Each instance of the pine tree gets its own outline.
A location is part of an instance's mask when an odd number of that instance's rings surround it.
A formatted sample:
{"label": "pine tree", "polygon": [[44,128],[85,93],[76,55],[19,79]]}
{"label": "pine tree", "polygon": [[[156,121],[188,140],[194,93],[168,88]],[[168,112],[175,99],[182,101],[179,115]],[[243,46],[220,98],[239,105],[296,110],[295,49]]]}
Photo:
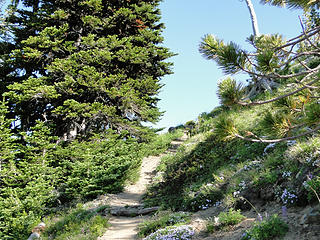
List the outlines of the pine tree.
{"label": "pine tree", "polygon": [[13,14],[6,20],[12,25],[15,47],[10,53],[10,58],[3,58],[4,63],[2,71],[7,74],[1,76],[2,92],[9,102],[11,115],[20,121],[20,128],[26,131],[36,124],[37,119],[43,121],[54,128],[54,134],[65,140],[80,136],[85,136],[108,129],[113,129],[119,132],[126,130],[132,135],[139,136],[139,132],[143,129],[141,122],[156,122],[162,114],[157,107],[157,95],[162,86],[159,79],[166,74],[171,73],[170,68],[171,64],[164,61],[172,55],[167,49],[158,45],[162,43],[161,31],[163,24],[159,23],[160,17],[158,6],[159,0],[125,0],[117,1],[93,0],[49,1],[37,0],[20,1],[24,7],[20,9],[12,4]]}
{"label": "pine tree", "polygon": [[316,0],[261,0],[259,1],[265,4],[265,3],[269,3],[276,6],[286,6],[292,8],[306,8],[304,9],[311,7],[315,5],[318,5],[319,7],[319,2]]}
{"label": "pine tree", "polygon": [[[248,136],[241,135],[240,131],[232,123],[232,119],[227,119],[223,115],[216,127],[223,139],[227,140],[235,137],[254,142],[277,142],[290,140],[317,132],[320,128],[319,119],[320,113],[319,100],[320,54],[319,35],[320,31],[319,20],[319,7],[317,1],[301,1],[261,1],[279,5],[284,4],[289,7],[303,8],[308,19],[301,22],[302,34],[292,39],[287,41],[279,34],[254,36],[248,39],[254,48],[253,52],[246,51],[233,42],[226,43],[213,35],[206,35],[201,42],[199,50],[205,58],[215,61],[225,74],[230,75],[241,72],[249,75],[250,79],[248,85],[244,87],[237,83],[234,79],[227,78],[218,84],[218,95],[222,104],[231,107],[235,105],[248,106],[271,104],[270,111],[266,112],[262,122],[266,129],[270,129],[271,135],[279,137],[275,139],[262,139],[251,132]],[[271,98],[259,101],[255,100],[257,96],[267,90]]]}

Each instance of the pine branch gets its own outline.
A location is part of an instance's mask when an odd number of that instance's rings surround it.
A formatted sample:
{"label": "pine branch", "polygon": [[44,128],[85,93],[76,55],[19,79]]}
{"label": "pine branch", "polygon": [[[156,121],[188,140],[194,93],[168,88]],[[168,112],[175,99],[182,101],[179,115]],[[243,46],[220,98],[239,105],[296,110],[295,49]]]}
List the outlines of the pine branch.
{"label": "pine branch", "polygon": [[246,137],[243,136],[236,133],[233,135],[243,140],[254,142],[267,143],[276,143],[286,141],[293,140],[301,137],[304,136],[311,134],[319,130],[320,130],[320,125],[318,126],[312,130],[305,132],[295,136],[283,138],[277,139],[272,139],[270,140],[258,138],[254,139]]}
{"label": "pine branch", "polygon": [[[312,36],[320,32],[320,26],[318,27],[313,28],[315,29],[310,30],[310,33],[306,34],[307,33],[303,33],[295,38],[292,39],[288,41],[288,43],[276,48],[275,50],[279,50],[285,48],[289,46],[294,46]],[[299,39],[293,42],[290,42],[296,39]]]}
{"label": "pine branch", "polygon": [[319,81],[320,79],[315,79],[317,80],[312,81],[304,86],[296,90],[286,94],[273,98],[268,100],[255,102],[248,103],[244,102],[238,102],[237,104],[244,106],[249,106],[260,105],[269,103],[274,102],[278,100],[282,99],[295,94],[307,88],[309,88],[309,86]]}

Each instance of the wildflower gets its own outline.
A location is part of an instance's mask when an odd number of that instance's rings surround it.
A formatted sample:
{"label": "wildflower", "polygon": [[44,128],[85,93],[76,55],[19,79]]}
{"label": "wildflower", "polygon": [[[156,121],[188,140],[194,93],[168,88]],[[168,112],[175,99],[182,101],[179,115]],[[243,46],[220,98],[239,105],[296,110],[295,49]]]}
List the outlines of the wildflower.
{"label": "wildflower", "polygon": [[246,238],[248,234],[246,233],[248,232],[244,232],[241,237],[241,239]]}
{"label": "wildflower", "polygon": [[307,179],[310,180],[312,180],[313,176],[311,173],[308,173],[307,175]]}
{"label": "wildflower", "polygon": [[286,189],[285,188],[281,196],[282,203],[283,202],[286,206],[289,202],[289,204],[291,203],[292,205],[297,198],[297,196],[295,194],[291,193]]}
{"label": "wildflower", "polygon": [[311,157],[307,157],[306,160],[307,163],[309,163],[313,160],[312,159]]}
{"label": "wildflower", "polygon": [[292,146],[296,144],[297,142],[294,140],[290,140],[288,141],[287,142],[287,146]]}
{"label": "wildflower", "polygon": [[314,166],[318,166],[318,164],[320,161],[318,160],[317,160],[312,163],[313,168]]}
{"label": "wildflower", "polygon": [[245,181],[241,181],[239,184],[239,186],[241,189],[242,190],[246,188],[246,184]]}
{"label": "wildflower", "polygon": [[288,177],[290,177],[292,173],[289,171],[284,171],[282,174],[282,176],[283,178]]}
{"label": "wildflower", "polygon": [[286,218],[288,217],[287,212],[287,208],[284,204],[284,206],[282,206],[282,215],[285,219]]}
{"label": "wildflower", "polygon": [[258,215],[258,221],[262,222],[263,220],[263,218],[261,214],[259,212]]}
{"label": "wildflower", "polygon": [[277,144],[275,143],[270,143],[270,144],[266,146],[264,150],[264,154],[266,154],[268,149],[271,148],[275,148],[273,147]]}
{"label": "wildflower", "polygon": [[233,192],[233,197],[238,197],[240,193],[240,191],[237,191]]}
{"label": "wildflower", "polygon": [[167,227],[163,229],[160,229],[143,239],[145,240],[190,240],[194,234],[195,233],[190,226],[184,225],[176,227]]}

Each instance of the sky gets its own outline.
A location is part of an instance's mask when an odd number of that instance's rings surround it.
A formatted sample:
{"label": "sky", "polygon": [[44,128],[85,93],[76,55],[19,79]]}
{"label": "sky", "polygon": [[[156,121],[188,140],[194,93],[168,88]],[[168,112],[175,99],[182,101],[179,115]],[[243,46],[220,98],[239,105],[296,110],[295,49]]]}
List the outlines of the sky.
{"label": "sky", "polygon": [[[165,112],[161,120],[154,126],[158,128],[166,128],[179,125],[191,120],[196,120],[199,115],[204,112],[209,112],[219,105],[219,101],[216,94],[217,88],[217,82],[225,77],[215,63],[202,57],[198,50],[202,37],[207,34],[213,34],[219,38],[228,42],[232,41],[238,44],[243,48],[250,49],[250,45],[245,40],[253,33],[250,16],[245,0],[163,0],[160,5],[162,20],[166,27],[163,32],[164,41],[163,45],[178,55],[169,59],[174,65],[172,69],[174,74],[165,76],[160,80],[165,85],[162,89],[159,95],[160,100],[158,104],[160,110]],[[286,39],[290,39],[301,33],[300,21],[298,16],[302,16],[302,11],[276,7],[274,6],[260,4],[258,0],[252,0],[258,20],[259,29],[261,34],[281,33]],[[243,81],[248,77],[244,75],[235,75],[234,77]]]}

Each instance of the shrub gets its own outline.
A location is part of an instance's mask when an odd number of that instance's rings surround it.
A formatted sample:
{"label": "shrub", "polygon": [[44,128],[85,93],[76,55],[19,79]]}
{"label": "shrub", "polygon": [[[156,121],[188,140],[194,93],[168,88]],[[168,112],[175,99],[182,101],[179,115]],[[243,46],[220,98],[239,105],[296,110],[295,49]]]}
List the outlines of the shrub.
{"label": "shrub", "polygon": [[240,210],[235,210],[232,208],[230,208],[229,211],[225,212],[222,212],[218,215],[217,222],[214,222],[210,221],[207,225],[207,231],[211,233],[218,229],[233,225],[235,225],[241,222],[241,221],[246,217],[241,214]]}
{"label": "shrub", "polygon": [[223,225],[234,225],[239,223],[246,217],[242,215],[240,210],[235,210],[231,208],[228,212],[222,212],[218,215],[220,223]]}
{"label": "shrub", "polygon": [[286,234],[288,230],[288,225],[280,218],[276,215],[274,215],[269,218],[270,219],[266,219],[258,223],[253,227],[249,230],[244,233],[241,239],[242,240],[254,240],[252,239],[259,240],[269,240],[277,237],[278,238],[283,238]]}
{"label": "shrub", "polygon": [[185,209],[192,211],[204,210],[207,209],[212,206],[223,198],[223,194],[221,190],[219,188],[212,186],[206,186],[202,188],[196,194],[194,197],[193,194],[190,194],[183,199],[183,203],[182,203]]}
{"label": "shrub", "polygon": [[62,181],[58,187],[61,202],[68,202],[74,199],[92,199],[104,193],[115,193],[121,191],[125,183],[130,177],[140,166],[143,156],[140,151],[140,145],[133,139],[121,140],[117,139],[117,135],[110,134],[105,136],[96,136],[90,140],[81,142],[75,141],[66,146],[61,146],[55,153],[56,163],[61,170],[59,173]]}
{"label": "shrub", "polygon": [[[166,150],[172,138],[176,138],[178,133],[155,137],[150,145],[137,142],[134,138],[125,138],[111,132],[94,136],[90,139],[83,141],[62,142],[57,145],[57,138],[50,133],[50,128],[44,123],[40,122],[27,133],[21,132],[19,136],[14,134],[10,129],[11,121],[4,119],[5,108],[0,105],[0,145],[1,157],[0,162],[2,174],[0,181],[0,239],[26,239],[33,226],[39,223],[44,216],[54,212],[57,206],[68,205],[79,200],[92,199],[102,194],[120,192],[127,181],[132,181],[137,174],[143,157],[149,154]],[[99,220],[98,216],[93,219]]]}
{"label": "shrub", "polygon": [[308,176],[308,180],[305,182],[304,183],[305,188],[308,190],[308,198],[309,200],[313,200],[316,197],[320,204],[319,192],[320,194],[320,176],[312,177],[314,176]]}
{"label": "shrub", "polygon": [[181,130],[176,130],[176,131],[165,133],[166,134],[157,135],[150,141],[149,142],[144,144],[142,148],[143,153],[144,151],[144,156],[153,155],[158,155],[162,153],[168,149],[170,147],[172,140],[176,139],[182,136],[183,135],[183,131]]}
{"label": "shrub", "polygon": [[[52,141],[55,137],[51,137],[49,129],[42,123],[39,122],[29,133],[22,133],[23,139],[27,144],[24,145],[20,144],[22,136],[13,134],[10,130],[0,127],[0,164],[1,168],[0,185],[0,239],[26,239],[28,234],[33,226],[40,222],[40,217],[47,213],[47,207],[50,207],[55,198],[54,185],[57,179],[55,170],[50,166],[52,162],[50,155],[54,145]],[[3,124],[3,120],[0,113],[0,123]],[[5,152],[3,159],[1,158]]]}

